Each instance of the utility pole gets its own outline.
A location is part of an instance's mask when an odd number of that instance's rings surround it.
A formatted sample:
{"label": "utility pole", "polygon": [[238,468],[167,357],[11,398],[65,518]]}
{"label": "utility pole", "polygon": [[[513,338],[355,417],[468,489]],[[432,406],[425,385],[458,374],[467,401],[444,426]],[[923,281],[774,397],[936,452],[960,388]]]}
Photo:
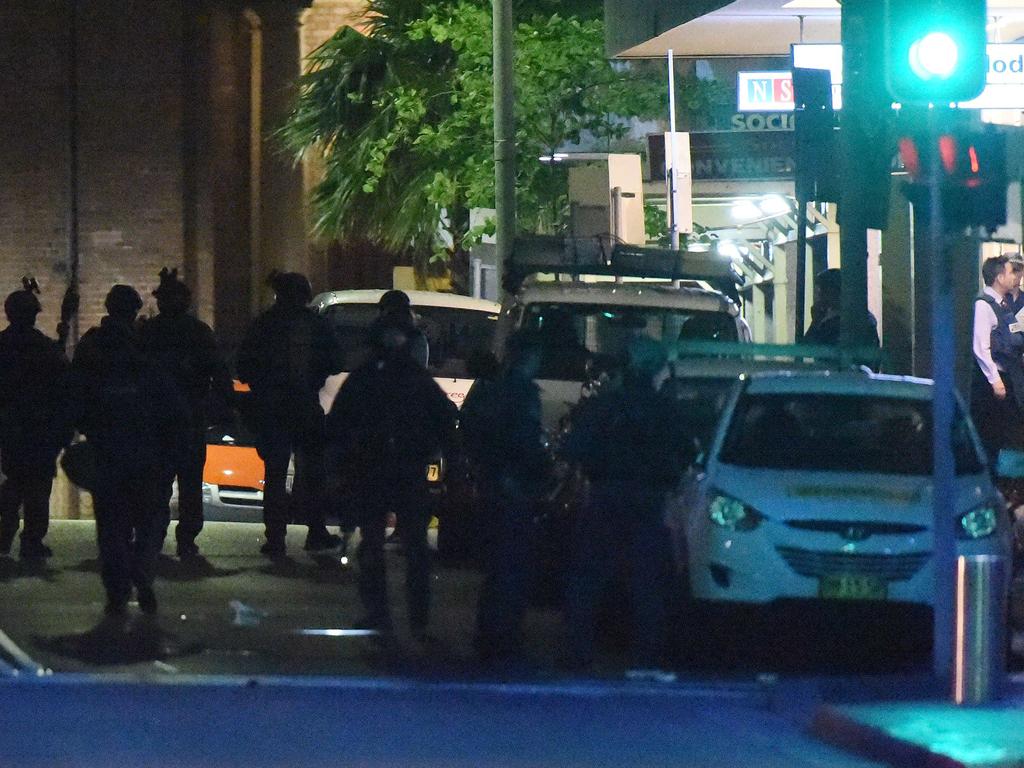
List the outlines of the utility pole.
{"label": "utility pole", "polygon": [[879,0],[848,0],[842,5],[841,34],[843,45],[843,104],[839,142],[841,178],[839,211],[841,216],[840,244],[842,277],[840,343],[845,347],[864,347],[873,343],[868,316],[867,273],[868,255],[867,228],[884,228],[888,209],[889,171],[894,148],[889,146],[888,127],[891,100],[885,92],[882,75],[882,41],[879,32],[883,15],[883,3]]}
{"label": "utility pole", "polygon": [[498,264],[504,268],[512,254],[517,225],[516,217],[515,163],[516,153],[515,130],[514,68],[514,0],[493,0],[493,73],[494,95],[494,133],[496,236]]}

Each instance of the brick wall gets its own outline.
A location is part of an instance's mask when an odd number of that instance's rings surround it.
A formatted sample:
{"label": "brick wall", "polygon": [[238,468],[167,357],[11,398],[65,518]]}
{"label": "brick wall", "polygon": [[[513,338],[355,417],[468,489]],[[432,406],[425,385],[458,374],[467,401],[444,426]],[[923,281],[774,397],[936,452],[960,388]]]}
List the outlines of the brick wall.
{"label": "brick wall", "polygon": [[0,3],[0,148],[0,300],[19,286],[22,275],[33,274],[41,284],[44,311],[39,324],[53,333],[65,280],[66,255],[66,88],[65,67],[66,19],[55,2],[8,2]]}
{"label": "brick wall", "polygon": [[[80,264],[82,293],[81,328],[92,326],[103,313],[102,301],[111,284],[119,281],[135,285],[147,299],[161,265],[181,266],[182,254],[181,76],[182,12],[180,0],[109,0],[101,3],[80,3],[78,45]],[[43,290],[44,313],[39,325],[51,333],[67,276],[68,144],[68,3],[45,0],[6,0],[0,9],[0,102],[4,107],[5,136],[0,144],[0,294],[13,289],[23,273],[35,273]]]}
{"label": "brick wall", "polygon": [[304,56],[314,50],[336,32],[340,27],[348,25],[359,29],[365,18],[366,0],[314,0],[309,9],[302,14],[302,50]]}

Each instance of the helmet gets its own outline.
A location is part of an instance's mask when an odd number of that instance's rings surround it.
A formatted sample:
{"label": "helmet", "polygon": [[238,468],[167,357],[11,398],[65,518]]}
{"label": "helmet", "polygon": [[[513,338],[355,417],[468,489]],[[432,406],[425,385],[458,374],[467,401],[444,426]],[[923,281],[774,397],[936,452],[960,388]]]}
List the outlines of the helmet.
{"label": "helmet", "polygon": [[378,302],[378,308],[382,314],[387,314],[409,310],[411,306],[411,302],[409,296],[404,291],[398,290],[389,290],[382,295]]}
{"label": "helmet", "polygon": [[36,317],[41,310],[41,305],[35,293],[31,290],[26,288],[12,292],[5,300],[4,309],[9,322],[14,325],[34,325]]}
{"label": "helmet", "polygon": [[309,281],[302,273],[292,272],[275,272],[270,273],[269,282],[275,291],[277,303],[281,305],[299,307],[308,305],[312,300],[312,289]]}
{"label": "helmet", "polygon": [[131,286],[123,284],[116,284],[111,288],[106,297],[104,305],[109,315],[133,320],[143,305],[142,299],[137,291]]}
{"label": "helmet", "polygon": [[158,307],[161,312],[185,312],[191,302],[191,292],[187,285],[178,278],[178,272],[177,268],[170,270],[164,267],[159,274],[160,283],[156,289],[152,291],[152,295],[157,298]]}

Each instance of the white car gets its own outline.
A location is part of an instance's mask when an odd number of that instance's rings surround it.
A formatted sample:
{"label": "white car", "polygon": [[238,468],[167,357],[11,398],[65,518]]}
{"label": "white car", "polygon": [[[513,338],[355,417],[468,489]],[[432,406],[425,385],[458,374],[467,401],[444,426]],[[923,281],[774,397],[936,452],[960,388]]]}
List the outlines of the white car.
{"label": "white car", "polygon": [[[932,537],[931,381],[850,371],[757,374],[741,379],[727,405],[710,448],[684,480],[674,514],[675,550],[685,565],[693,598],[720,604],[765,604],[786,599],[889,601],[925,605],[933,603]],[[1010,526],[1003,499],[992,484],[974,429],[959,407],[954,435],[957,469],[955,507],[958,554],[994,554],[1011,557]]]}
{"label": "white car", "polygon": [[[417,324],[429,342],[428,369],[451,400],[460,408],[474,380],[468,375],[467,364],[472,354],[490,350],[501,306],[494,302],[446,293],[407,290]],[[378,303],[385,290],[345,290],[319,294],[311,304],[319,313],[327,318],[347,358],[354,360],[360,357],[366,342],[365,336],[368,328],[378,316]],[[320,394],[321,406],[328,412],[341,385],[348,376],[348,371],[329,377]]]}

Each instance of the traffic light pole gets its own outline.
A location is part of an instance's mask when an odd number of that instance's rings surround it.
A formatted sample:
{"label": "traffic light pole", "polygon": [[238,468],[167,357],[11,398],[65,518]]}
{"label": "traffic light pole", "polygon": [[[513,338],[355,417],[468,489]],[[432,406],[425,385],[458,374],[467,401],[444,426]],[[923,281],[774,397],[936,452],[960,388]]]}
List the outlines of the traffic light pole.
{"label": "traffic light pole", "polygon": [[952,443],[955,408],[955,326],[952,253],[945,232],[941,190],[942,171],[937,147],[943,110],[929,109],[927,113],[927,158],[921,158],[927,165],[928,212],[925,235],[931,264],[931,314],[933,398],[933,557],[934,578],[933,671],[943,680],[952,676],[955,620],[954,601],[956,556],[955,551],[955,461]]}
{"label": "traffic light pole", "polygon": [[843,106],[839,141],[842,173],[839,210],[842,283],[840,314],[840,344],[844,347],[861,347],[873,344],[868,317],[867,267],[868,261],[867,231],[869,224],[868,202],[879,195],[879,190],[871,188],[875,180],[870,170],[875,165],[867,160],[884,149],[872,131],[883,118],[882,110],[889,110],[889,100],[879,91],[877,53],[878,24],[881,3],[876,0],[846,0],[842,6],[841,31],[843,46]]}

